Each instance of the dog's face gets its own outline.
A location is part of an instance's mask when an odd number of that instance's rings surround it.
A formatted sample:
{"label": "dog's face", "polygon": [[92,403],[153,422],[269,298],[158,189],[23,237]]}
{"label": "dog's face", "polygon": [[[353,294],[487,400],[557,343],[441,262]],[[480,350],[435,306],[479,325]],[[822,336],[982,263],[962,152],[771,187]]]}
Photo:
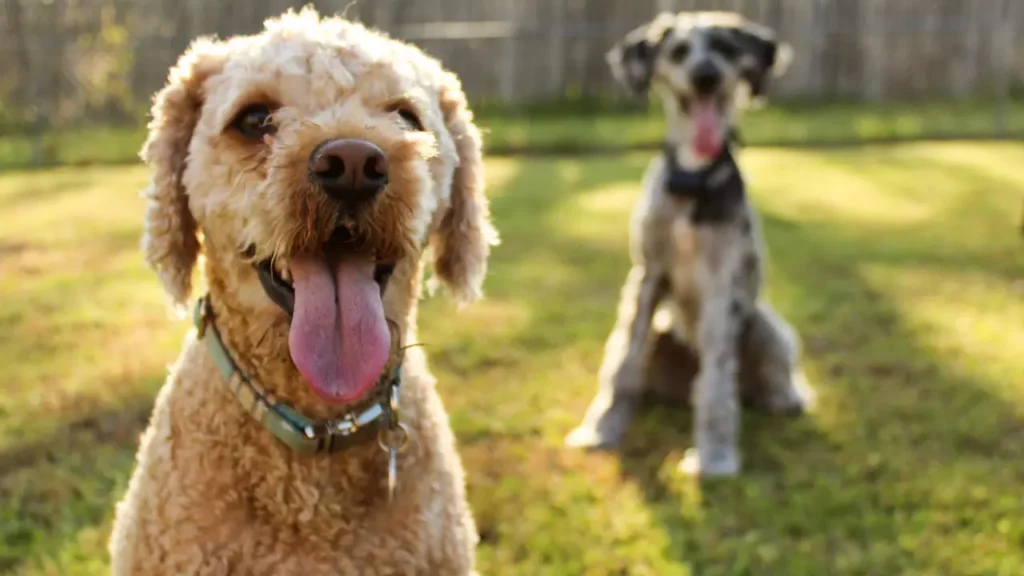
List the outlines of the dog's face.
{"label": "dog's face", "polygon": [[693,149],[701,156],[714,156],[719,152],[734,120],[735,111],[745,93],[739,88],[748,87],[750,96],[760,97],[765,94],[770,76],[783,73],[791,51],[787,45],[779,43],[771,30],[746,20],[734,13],[714,12],[662,13],[650,22],[635,29],[609,51],[607,59],[614,76],[637,96],[652,90],[664,100],[668,108],[690,118],[693,123]]}
{"label": "dog's face", "polygon": [[142,155],[155,169],[144,241],[147,258],[176,302],[185,305],[200,246],[224,278],[212,279],[228,293],[219,295],[247,313],[291,317],[288,344],[295,366],[321,398],[340,403],[356,401],[373,386],[388,359],[391,341],[383,295],[395,267],[414,268],[425,248],[433,248],[435,272],[460,300],[478,297],[490,245],[495,241],[482,188],[481,141],[457,78],[419,50],[342,19],[322,19],[310,9],[269,21],[261,34],[222,41],[197,41],[181,59],[155,101],[150,134]]}

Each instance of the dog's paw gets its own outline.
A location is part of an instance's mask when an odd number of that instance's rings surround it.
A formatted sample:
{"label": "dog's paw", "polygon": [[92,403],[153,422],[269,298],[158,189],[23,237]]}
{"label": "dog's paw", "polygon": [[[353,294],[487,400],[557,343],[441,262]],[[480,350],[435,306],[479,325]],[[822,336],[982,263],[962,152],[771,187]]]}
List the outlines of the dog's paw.
{"label": "dog's paw", "polygon": [[707,478],[719,478],[734,477],[738,475],[741,468],[739,456],[736,450],[729,450],[711,458],[702,458],[697,448],[689,448],[678,466],[678,470],[685,476]]}
{"label": "dog's paw", "polygon": [[578,427],[568,434],[565,439],[565,445],[572,448],[577,448],[597,450],[608,450],[616,448],[621,440],[621,436],[617,436],[609,434],[598,429],[598,427],[588,424],[583,424]]}
{"label": "dog's paw", "polygon": [[793,375],[792,379],[784,386],[777,388],[768,400],[768,408],[772,413],[787,416],[798,416],[812,411],[816,405],[816,393],[802,374],[798,373]]}
{"label": "dog's paw", "polygon": [[624,437],[638,401],[635,397],[621,395],[617,396],[601,394],[593,401],[580,425],[566,436],[565,444],[570,447],[607,450],[617,448]]}

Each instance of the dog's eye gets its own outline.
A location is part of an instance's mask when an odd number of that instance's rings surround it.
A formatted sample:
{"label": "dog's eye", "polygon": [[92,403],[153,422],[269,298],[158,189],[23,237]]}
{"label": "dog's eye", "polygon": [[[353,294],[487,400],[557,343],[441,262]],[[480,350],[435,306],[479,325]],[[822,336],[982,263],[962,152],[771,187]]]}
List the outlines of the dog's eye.
{"label": "dog's eye", "polygon": [[417,131],[424,131],[424,127],[418,116],[413,112],[407,108],[398,108],[396,111],[399,116],[408,126]]}
{"label": "dog's eye", "polygon": [[267,134],[272,134],[275,130],[275,126],[270,122],[272,112],[269,106],[262,104],[254,104],[243,109],[235,118],[231,123],[231,127],[241,134],[244,138],[256,140],[260,139]]}
{"label": "dog's eye", "polygon": [[686,59],[689,53],[689,45],[686,43],[680,43],[673,48],[669,54],[669,58],[674,62],[679,63]]}
{"label": "dog's eye", "polygon": [[733,42],[725,38],[714,36],[709,41],[709,48],[714,51],[729,59],[732,59],[738,56],[739,50],[738,46]]}

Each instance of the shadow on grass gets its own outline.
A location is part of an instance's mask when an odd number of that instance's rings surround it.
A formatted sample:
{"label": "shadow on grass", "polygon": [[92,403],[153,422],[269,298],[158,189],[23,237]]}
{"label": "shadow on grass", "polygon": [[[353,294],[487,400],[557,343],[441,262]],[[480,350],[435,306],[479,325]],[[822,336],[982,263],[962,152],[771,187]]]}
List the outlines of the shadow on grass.
{"label": "shadow on grass", "polygon": [[[83,558],[93,558],[105,549],[105,527],[113,514],[116,499],[123,493],[141,433],[147,424],[153,403],[152,394],[141,394],[119,400],[116,405],[104,404],[79,411],[73,419],[59,425],[45,437],[0,451],[0,570],[19,573],[19,569],[29,569],[41,562],[48,567],[45,572],[69,573],[82,567]],[[78,542],[83,533],[87,536],[87,543]],[[155,380],[162,376],[155,374],[146,380]]]}
{"label": "shadow on grass", "polygon": [[[7,477],[45,462],[53,462],[59,455],[77,451],[92,444],[112,444],[134,448],[140,434],[147,423],[154,400],[150,393],[119,400],[116,406],[100,405],[91,410],[78,411],[72,419],[61,424],[44,438],[35,440],[28,444],[20,444],[0,452],[0,486]],[[158,378],[154,376],[143,380],[154,381]]]}
{"label": "shadow on grass", "polygon": [[[798,285],[795,303],[786,315],[805,339],[805,354],[830,422],[822,429],[813,417],[793,421],[745,411],[741,425],[745,470],[738,480],[695,483],[674,476],[674,466],[692,441],[692,418],[689,410],[657,406],[635,424],[620,455],[625,473],[640,486],[652,510],[671,536],[673,551],[699,574],[762,573],[818,574],[831,572],[896,573],[911,567],[942,566],[950,574],[982,567],[952,550],[935,550],[931,532],[937,530],[991,538],[1011,550],[1020,549],[1012,534],[1021,528],[1015,522],[1004,537],[995,527],[1004,514],[1019,514],[1024,506],[1018,501],[996,502],[1024,476],[1024,461],[1016,441],[1024,429],[1024,421],[1005,401],[986,390],[990,384],[929,349],[905,320],[898,305],[863,276],[864,265],[926,266],[948,272],[973,271],[1008,280],[1024,272],[1024,258],[958,247],[963,239],[955,233],[971,223],[991,225],[996,207],[983,197],[965,196],[929,224],[930,241],[920,242],[921,229],[874,234],[832,222],[797,223],[762,213],[774,274]],[[973,169],[917,158],[909,168],[927,170],[1001,189],[1012,184]],[[996,556],[986,568],[995,569],[1003,560]],[[1013,235],[1013,231],[986,230],[988,234]]]}

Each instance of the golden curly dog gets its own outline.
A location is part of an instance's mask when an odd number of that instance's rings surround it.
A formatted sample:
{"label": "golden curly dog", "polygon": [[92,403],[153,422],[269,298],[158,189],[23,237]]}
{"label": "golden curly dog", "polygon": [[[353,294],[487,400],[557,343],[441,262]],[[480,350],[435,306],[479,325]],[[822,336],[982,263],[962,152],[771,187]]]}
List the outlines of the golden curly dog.
{"label": "golden curly dog", "polygon": [[[156,95],[149,136],[141,155],[153,168],[143,244],[147,260],[178,307],[190,304],[193,269],[201,262],[209,290],[196,308],[197,325],[158,396],[126,495],[117,507],[110,547],[114,574],[392,574],[457,575],[473,573],[477,532],[465,497],[464,474],[447,417],[421,349],[407,346],[416,340],[416,312],[425,257],[429,253],[435,274],[461,303],[479,298],[491,245],[497,243],[482,185],[481,139],[457,77],[416,48],[339,17],[323,18],[309,8],[268,20],[260,35],[195,41],[171,71],[167,85]],[[396,456],[394,499],[389,500],[389,463]],[[398,452],[403,430],[408,430],[408,443]]]}

